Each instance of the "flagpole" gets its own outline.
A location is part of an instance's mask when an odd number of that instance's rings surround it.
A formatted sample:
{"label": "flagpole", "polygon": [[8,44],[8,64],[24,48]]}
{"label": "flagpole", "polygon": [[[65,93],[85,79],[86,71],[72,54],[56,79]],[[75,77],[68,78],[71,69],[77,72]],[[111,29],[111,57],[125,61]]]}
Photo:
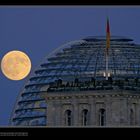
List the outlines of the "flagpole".
{"label": "flagpole", "polygon": [[106,74],[106,80],[108,80],[108,55],[106,50],[106,71],[105,76]]}
{"label": "flagpole", "polygon": [[108,72],[109,67],[108,69],[109,65],[108,67],[109,54],[110,42],[110,29],[109,24],[109,20],[107,17],[107,21],[106,34],[106,57],[105,55],[106,59],[105,57],[106,61],[106,68],[105,75],[107,81],[108,79],[109,74],[108,76],[109,73]]}

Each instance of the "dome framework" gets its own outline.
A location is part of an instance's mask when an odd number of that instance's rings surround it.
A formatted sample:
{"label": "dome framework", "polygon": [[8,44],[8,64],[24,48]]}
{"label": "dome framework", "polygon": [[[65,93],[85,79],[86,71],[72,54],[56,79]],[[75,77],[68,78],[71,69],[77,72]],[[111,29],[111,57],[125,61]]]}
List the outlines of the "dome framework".
{"label": "dome framework", "polygon": [[121,89],[125,90],[136,91],[136,93],[140,91],[140,45],[134,43],[132,39],[116,36],[112,36],[110,40],[110,44],[108,64],[109,77],[107,81],[104,75],[106,67],[105,59],[106,43],[106,39],[103,35],[99,37],[93,36],[92,37],[88,37],[75,42],[71,42],[63,45],[63,46],[48,57],[41,63],[39,67],[30,78],[28,82],[25,86],[18,99],[11,119],[11,125],[32,126],[43,126],[47,125],[47,117],[46,113],[47,105],[45,99],[42,95],[45,93],[50,92],[48,93],[67,91],[86,91],[99,90],[103,92],[107,90],[112,90]]}

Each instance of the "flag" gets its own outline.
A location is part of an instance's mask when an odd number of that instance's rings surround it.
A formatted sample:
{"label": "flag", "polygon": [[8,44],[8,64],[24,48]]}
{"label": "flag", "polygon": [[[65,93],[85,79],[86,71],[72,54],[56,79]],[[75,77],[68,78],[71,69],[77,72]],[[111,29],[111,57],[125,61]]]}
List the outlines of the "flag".
{"label": "flag", "polygon": [[106,54],[108,55],[109,54],[110,42],[110,32],[109,19],[107,18],[106,32]]}

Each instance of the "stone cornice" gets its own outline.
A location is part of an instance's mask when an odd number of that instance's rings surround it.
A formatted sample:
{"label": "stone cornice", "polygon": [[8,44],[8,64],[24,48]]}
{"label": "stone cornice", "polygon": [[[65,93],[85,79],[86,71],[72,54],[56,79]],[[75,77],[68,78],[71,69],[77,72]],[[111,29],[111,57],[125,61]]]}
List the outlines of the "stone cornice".
{"label": "stone cornice", "polygon": [[129,91],[125,90],[126,91],[120,90],[109,90],[107,91],[80,91],[79,93],[77,92],[70,92],[66,93],[68,92],[63,93],[65,92],[60,93],[62,92],[57,93],[59,92],[53,93],[46,93],[42,96],[45,97],[47,100],[56,99],[56,100],[59,99],[65,100],[75,98],[80,99],[78,98],[82,99],[97,98],[109,98],[107,97],[116,98],[130,98],[139,99],[140,97],[140,93],[137,93],[133,91]]}

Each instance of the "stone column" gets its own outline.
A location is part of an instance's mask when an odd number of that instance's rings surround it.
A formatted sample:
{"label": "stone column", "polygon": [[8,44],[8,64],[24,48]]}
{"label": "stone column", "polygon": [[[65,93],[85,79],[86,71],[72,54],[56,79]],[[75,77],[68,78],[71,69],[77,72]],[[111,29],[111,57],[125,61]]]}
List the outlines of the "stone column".
{"label": "stone column", "polygon": [[120,98],[120,125],[123,126],[127,126],[128,122],[127,119],[128,121],[127,117],[128,117],[127,113],[128,115],[127,110],[127,99],[125,97],[121,97],[123,98]]}
{"label": "stone column", "polygon": [[120,100],[114,97],[111,97],[115,99],[112,99],[111,113],[112,114],[111,117],[111,121],[112,121],[111,125],[114,126],[119,126],[120,124]]}
{"label": "stone column", "polygon": [[112,124],[112,113],[110,112],[112,112],[111,108],[112,102],[111,104],[112,101],[110,95],[106,95],[105,97],[106,111],[106,126],[111,126]]}
{"label": "stone column", "polygon": [[56,100],[54,101],[55,103],[55,112],[52,113],[56,116],[54,116],[55,118],[55,125],[58,126],[62,126],[61,112],[61,104],[60,100]]}
{"label": "stone column", "polygon": [[138,126],[139,124],[139,111],[138,107],[139,107],[137,99],[135,101],[135,125]]}
{"label": "stone column", "polygon": [[54,105],[52,101],[53,100],[47,100],[47,126],[55,126],[55,115],[56,117],[55,111],[56,113]]}
{"label": "stone column", "polygon": [[140,103],[139,105],[140,99],[138,99],[137,108],[137,125],[140,126]]}
{"label": "stone column", "polygon": [[131,107],[131,102],[129,96],[127,99],[127,122],[129,127],[130,125],[130,120],[131,122],[130,115],[131,111],[130,113]]}
{"label": "stone column", "polygon": [[95,116],[95,100],[92,96],[90,97],[89,98],[90,110],[89,114],[90,113],[89,119],[89,123],[91,126],[95,126],[96,117]]}
{"label": "stone column", "polygon": [[71,118],[73,118],[72,122],[73,120],[73,125],[76,126],[78,126],[78,111],[79,113],[78,108],[78,101],[74,95],[72,98],[73,112],[73,117]]}

